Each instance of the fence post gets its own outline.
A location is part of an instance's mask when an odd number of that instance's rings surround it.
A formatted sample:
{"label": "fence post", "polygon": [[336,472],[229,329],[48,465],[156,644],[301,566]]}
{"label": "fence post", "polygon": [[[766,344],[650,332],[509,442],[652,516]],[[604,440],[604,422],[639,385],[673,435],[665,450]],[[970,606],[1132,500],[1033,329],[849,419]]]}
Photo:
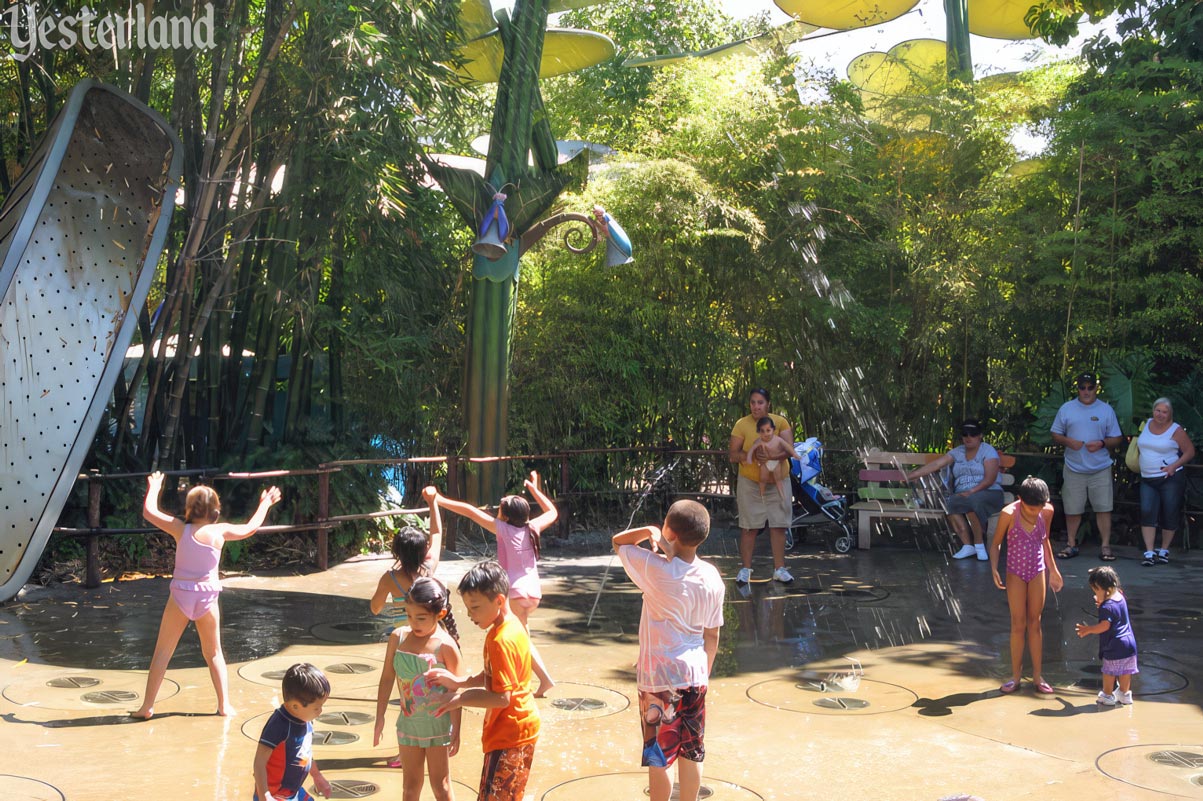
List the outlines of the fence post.
{"label": "fence post", "polygon": [[324,470],[318,474],[318,504],[317,521],[319,525],[317,537],[316,558],[317,568],[322,571],[327,570],[329,565],[329,555],[328,550],[329,531],[325,524],[328,520],[329,514],[330,473]]}
{"label": "fence post", "polygon": [[86,547],[86,561],[85,588],[92,589],[99,587],[101,583],[99,560],[98,536],[95,532],[100,528],[100,515],[101,495],[103,487],[99,479],[99,471],[94,469],[89,471],[88,478],[88,510],[87,514],[88,526],[93,532],[88,535]]}
{"label": "fence post", "polygon": [[[447,458],[447,480],[448,496],[457,499],[463,499],[459,471],[459,457],[450,454]],[[442,519],[444,530],[444,548],[450,551],[456,551],[459,514],[443,514]]]}
{"label": "fence post", "polygon": [[560,523],[559,534],[561,538],[567,539],[571,531],[571,503],[568,498],[570,483],[570,476],[568,455],[561,453],[560,458],[560,488],[559,492],[560,500],[559,506],[560,512]]}

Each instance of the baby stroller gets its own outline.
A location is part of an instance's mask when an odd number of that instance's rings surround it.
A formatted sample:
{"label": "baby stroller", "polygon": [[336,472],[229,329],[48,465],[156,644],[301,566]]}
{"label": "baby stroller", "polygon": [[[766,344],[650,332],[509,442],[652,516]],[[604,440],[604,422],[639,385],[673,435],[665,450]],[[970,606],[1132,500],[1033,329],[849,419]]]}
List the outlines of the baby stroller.
{"label": "baby stroller", "polygon": [[786,536],[786,549],[790,550],[805,539],[805,528],[833,524],[839,528],[841,534],[833,541],[834,549],[840,554],[849,553],[855,541],[853,527],[848,518],[848,504],[843,496],[837,495],[816,480],[822,471],[822,443],[816,438],[812,437],[795,445],[796,459],[790,459],[790,478],[793,495],[792,521]]}

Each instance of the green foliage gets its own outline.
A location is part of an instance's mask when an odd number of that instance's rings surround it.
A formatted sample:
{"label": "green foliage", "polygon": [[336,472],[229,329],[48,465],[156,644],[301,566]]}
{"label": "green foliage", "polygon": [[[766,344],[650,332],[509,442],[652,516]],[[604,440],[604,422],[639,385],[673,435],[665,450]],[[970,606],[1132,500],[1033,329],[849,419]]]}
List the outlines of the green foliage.
{"label": "green foliage", "polygon": [[[641,163],[593,182],[588,198],[566,200],[573,206],[598,202],[606,207],[641,245],[636,262],[608,270],[597,263],[600,254],[584,259],[558,248],[544,247],[538,257],[528,256],[515,340],[511,443],[517,450],[536,453],[622,441],[635,446],[695,442],[711,431],[731,388],[718,363],[735,361],[738,336],[730,328],[721,302],[743,276],[764,232],[757,219],[745,209],[728,202],[691,167],[673,160]],[[665,387],[692,388],[673,398]]]}
{"label": "green foliage", "polygon": [[1152,360],[1148,352],[1138,352],[1118,356],[1107,355],[1101,366],[1101,374],[1106,382],[1106,399],[1115,411],[1123,432],[1128,435],[1136,434],[1139,424],[1151,413],[1152,403],[1155,397],[1152,381]]}
{"label": "green foliage", "polygon": [[631,69],[622,66],[622,60],[633,56],[692,51],[717,46],[757,31],[735,22],[704,0],[616,0],[564,14],[560,21],[561,26],[583,28],[607,35],[615,42],[618,52],[614,59],[592,69],[544,82],[543,90],[552,128],[562,138],[575,138],[598,142],[626,151],[639,148],[642,132],[631,123],[653,94],[651,88],[659,77],[658,71],[650,68]]}

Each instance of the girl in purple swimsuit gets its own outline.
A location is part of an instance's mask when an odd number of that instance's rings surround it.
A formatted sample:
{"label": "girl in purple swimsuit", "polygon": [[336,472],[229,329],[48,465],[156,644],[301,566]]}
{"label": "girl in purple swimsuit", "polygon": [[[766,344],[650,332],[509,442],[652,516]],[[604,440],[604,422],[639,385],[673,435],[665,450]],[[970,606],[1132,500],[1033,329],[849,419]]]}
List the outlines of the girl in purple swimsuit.
{"label": "girl in purple swimsuit", "polygon": [[217,714],[227,716],[235,714],[229,702],[227,671],[220,640],[220,615],[218,600],[221,589],[218,566],[224,541],[249,538],[262,525],[271,506],[280,501],[282,492],[274,486],[262,492],[258,508],[247,524],[237,525],[217,522],[221,511],[220,501],[215,491],[207,486],[194,486],[186,495],[184,520],[160,511],[158,501],[164,477],[160,471],[148,477],[148,489],[143,511],[146,520],[172,537],[177,546],[170,596],[164,609],[142,705],[132,716],[147,719],[153,715],[154,701],[178,642],[189,621],[195,622],[202,648],[218,698]]}
{"label": "girl in purple swimsuit", "polygon": [[[538,473],[533,471],[523,485],[539,505],[540,514],[532,519],[529,501],[520,496],[506,495],[499,501],[497,518],[465,502],[447,498],[439,493],[436,497],[437,506],[465,517],[495,535],[497,542],[497,560],[506,571],[510,584],[508,600],[511,611],[529,631],[529,615],[539,606],[542,595],[541,584],[536,561],[539,557],[541,532],[555,522],[559,514],[554,504],[542,490]],[[532,670],[541,682],[533,697],[542,698],[555,685],[532,639],[531,646]]]}
{"label": "girl in purple swimsuit", "polygon": [[[995,586],[1006,591],[1010,613],[1010,641],[1012,677],[999,688],[1002,693],[1009,694],[1018,689],[1022,674],[1022,660],[1025,637],[1031,656],[1034,688],[1041,694],[1051,694],[1055,690],[1042,678],[1042,638],[1041,619],[1046,597],[1046,579],[1054,592],[1061,591],[1063,580],[1053,556],[1048,534],[1053,515],[1048,486],[1040,479],[1030,476],[1023,481],[1018,491],[1019,499],[1002,510],[989,551],[989,557]],[[1000,547],[1005,538],[1007,545],[1006,584],[1000,577],[998,569]]]}

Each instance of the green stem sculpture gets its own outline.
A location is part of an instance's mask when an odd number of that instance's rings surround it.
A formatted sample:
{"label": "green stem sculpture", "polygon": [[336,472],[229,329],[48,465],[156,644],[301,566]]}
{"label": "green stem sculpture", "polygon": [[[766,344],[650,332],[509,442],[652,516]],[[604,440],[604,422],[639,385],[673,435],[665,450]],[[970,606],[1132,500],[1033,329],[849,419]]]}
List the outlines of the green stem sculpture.
{"label": "green stem sculpture", "polygon": [[[464,390],[469,457],[493,457],[506,455],[508,431],[509,374],[519,271],[519,237],[547,211],[565,186],[583,182],[588,172],[587,152],[557,167],[555,141],[544,114],[538,80],[550,0],[516,0],[512,16],[498,14],[498,30],[504,46],[484,180],[472,172],[427,160],[427,166],[467,223],[477,232],[497,193],[505,194],[504,207],[509,223],[505,254],[493,261],[479,254],[474,257],[468,324],[468,350]],[[496,465],[481,464],[469,474],[468,497],[475,503],[493,502],[501,495],[503,471]],[[533,167],[527,162],[532,151],[536,159]]]}
{"label": "green stem sculpture", "polygon": [[946,22],[946,67],[949,83],[960,81],[967,84],[973,82],[973,68],[970,47],[967,0],[945,0]]}

